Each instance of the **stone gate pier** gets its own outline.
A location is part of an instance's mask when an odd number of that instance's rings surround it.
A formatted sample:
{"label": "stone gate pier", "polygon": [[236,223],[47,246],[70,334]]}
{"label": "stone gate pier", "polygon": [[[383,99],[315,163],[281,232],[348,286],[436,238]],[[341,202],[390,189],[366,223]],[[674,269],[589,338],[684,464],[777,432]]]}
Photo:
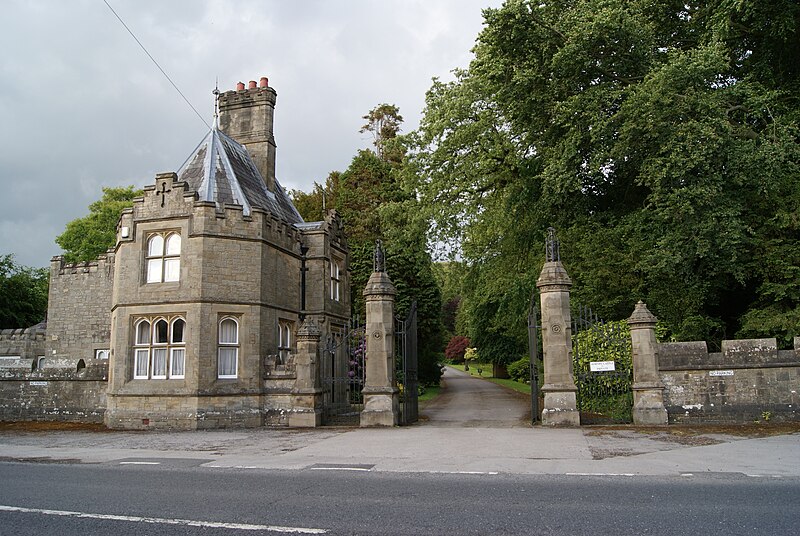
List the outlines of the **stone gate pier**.
{"label": "stone gate pier", "polygon": [[362,392],[364,397],[364,408],[360,417],[360,427],[395,426],[399,424],[400,409],[399,404],[399,390],[396,384],[395,371],[395,331],[394,310],[396,290],[385,270],[385,254],[379,240],[375,249],[374,270],[363,292],[366,300],[366,371],[365,386]]}
{"label": "stone gate pier", "polygon": [[541,389],[544,394],[544,408],[541,415],[543,425],[560,426],[580,426],[580,419],[576,396],[577,388],[574,381],[572,353],[572,338],[569,289],[573,284],[560,260],[559,244],[555,237],[555,229],[549,228],[546,246],[546,261],[536,284],[540,293],[542,321],[542,336],[544,371],[544,384]]}

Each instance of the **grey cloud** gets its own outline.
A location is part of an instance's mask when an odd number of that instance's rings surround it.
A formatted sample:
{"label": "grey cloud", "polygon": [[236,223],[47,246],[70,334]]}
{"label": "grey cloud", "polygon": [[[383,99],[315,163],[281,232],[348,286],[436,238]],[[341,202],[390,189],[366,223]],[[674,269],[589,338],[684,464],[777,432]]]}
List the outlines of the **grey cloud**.
{"label": "grey cloud", "polygon": [[[306,189],[333,170],[345,168],[357,150],[369,146],[370,139],[358,133],[362,115],[381,101],[399,104],[409,130],[416,126],[432,76],[446,77],[451,69],[465,66],[482,23],[481,8],[499,4],[500,0],[382,1],[160,1],[108,0],[208,122],[212,122],[214,81],[218,76],[221,90],[266,74],[278,92],[275,130],[278,146],[277,174],[284,187]],[[54,240],[68,221],[86,213],[87,205],[99,197],[101,186],[148,185],[156,172],[176,170],[204,135],[207,127],[196,117],[100,0],[5,2],[0,29],[0,114],[6,127],[0,131],[0,254],[14,253],[20,263],[43,267],[58,250]]]}

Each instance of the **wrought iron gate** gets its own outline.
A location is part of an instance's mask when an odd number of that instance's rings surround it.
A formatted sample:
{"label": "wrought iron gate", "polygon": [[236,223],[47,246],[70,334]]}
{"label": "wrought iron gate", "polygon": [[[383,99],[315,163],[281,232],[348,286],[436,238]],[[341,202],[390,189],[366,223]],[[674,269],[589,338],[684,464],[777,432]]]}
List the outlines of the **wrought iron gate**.
{"label": "wrought iron gate", "polygon": [[365,366],[366,342],[365,327],[355,319],[349,325],[341,327],[328,335],[320,364],[323,395],[323,425],[359,425],[360,412],[364,409],[363,392],[365,380]]}
{"label": "wrought iron gate", "polygon": [[572,313],[572,350],[574,378],[577,388],[577,405],[580,412],[581,424],[607,424],[632,422],[632,407],[633,403],[632,386],[631,340],[628,331],[623,323],[605,323],[587,307],[579,307]]}
{"label": "wrought iron gate", "polygon": [[541,420],[541,413],[542,409],[539,404],[540,394],[539,383],[539,369],[541,365],[541,353],[539,332],[541,328],[539,320],[539,313],[536,301],[538,297],[535,291],[531,297],[531,301],[529,309],[528,322],[529,364],[529,374],[531,390],[531,422],[533,424]]}
{"label": "wrought iron gate", "polygon": [[415,300],[412,305],[405,319],[396,318],[396,330],[397,363],[398,365],[397,376],[398,383],[402,386],[400,396],[401,411],[400,418],[400,424],[405,425],[411,424],[418,421],[418,396],[419,392],[418,371],[417,328],[417,304]]}

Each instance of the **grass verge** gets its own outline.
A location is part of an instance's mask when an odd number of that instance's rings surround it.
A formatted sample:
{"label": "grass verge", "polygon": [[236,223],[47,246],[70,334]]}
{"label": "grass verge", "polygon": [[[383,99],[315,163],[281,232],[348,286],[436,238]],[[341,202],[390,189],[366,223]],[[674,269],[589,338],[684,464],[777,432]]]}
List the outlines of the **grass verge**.
{"label": "grass verge", "polygon": [[426,386],[423,394],[418,397],[418,402],[424,402],[429,401],[435,398],[440,394],[441,388],[440,386]]}
{"label": "grass verge", "polygon": [[485,378],[493,378],[493,370],[491,364],[469,364],[469,370],[465,371],[465,366],[462,364],[450,364],[446,366],[465,372],[467,372],[474,376],[478,376],[477,368],[481,368],[481,372],[480,377]]}
{"label": "grass verge", "polygon": [[[531,391],[531,388],[529,384],[522,383],[509,379],[493,378],[493,369],[491,364],[481,364],[480,367],[476,364],[470,364],[468,373],[474,376],[478,376],[477,368],[481,368],[481,372],[480,377],[502,386],[524,394],[530,395]],[[463,372],[464,370],[464,365],[459,365],[449,364],[448,366]]]}
{"label": "grass verge", "polygon": [[497,384],[521,393],[529,395],[531,394],[531,385],[522,383],[509,379],[490,378],[486,378],[490,381]]}

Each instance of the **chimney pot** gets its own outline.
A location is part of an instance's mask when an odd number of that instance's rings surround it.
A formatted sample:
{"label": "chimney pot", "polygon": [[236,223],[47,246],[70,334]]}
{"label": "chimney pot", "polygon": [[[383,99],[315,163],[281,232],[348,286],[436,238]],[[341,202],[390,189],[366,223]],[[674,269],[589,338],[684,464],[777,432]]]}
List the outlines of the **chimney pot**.
{"label": "chimney pot", "polygon": [[268,87],[268,78],[266,77],[261,77],[260,79],[259,86],[260,88],[264,88]]}
{"label": "chimney pot", "polygon": [[241,91],[245,89],[245,84],[241,81],[237,83],[236,88],[237,91]]}
{"label": "chimney pot", "polygon": [[256,81],[252,80],[250,80],[248,85],[248,89],[253,89],[257,87],[257,85]]}

